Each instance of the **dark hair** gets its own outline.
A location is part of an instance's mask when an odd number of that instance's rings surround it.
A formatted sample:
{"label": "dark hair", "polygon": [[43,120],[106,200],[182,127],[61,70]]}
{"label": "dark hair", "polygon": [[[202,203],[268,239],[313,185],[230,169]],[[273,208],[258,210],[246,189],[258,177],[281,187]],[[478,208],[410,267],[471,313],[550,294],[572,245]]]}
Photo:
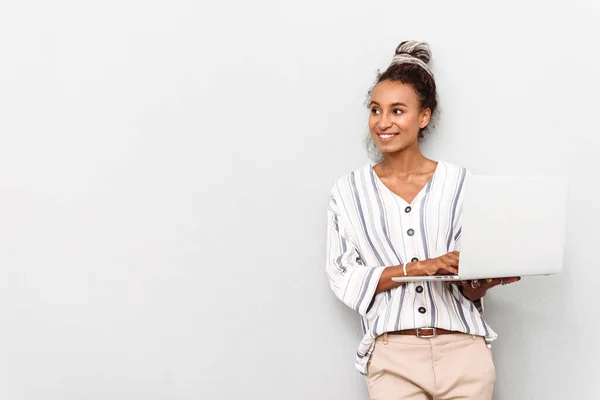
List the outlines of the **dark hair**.
{"label": "dark hair", "polygon": [[[429,108],[431,111],[432,119],[435,114],[438,106],[436,86],[434,77],[427,65],[431,58],[431,52],[427,43],[415,41],[404,41],[396,49],[394,58],[391,64],[383,73],[378,72],[375,84],[368,94],[370,98],[374,86],[381,82],[386,80],[410,85],[414,89],[418,96],[421,109]],[[430,124],[419,131],[419,138],[424,138],[424,131],[428,131]]]}

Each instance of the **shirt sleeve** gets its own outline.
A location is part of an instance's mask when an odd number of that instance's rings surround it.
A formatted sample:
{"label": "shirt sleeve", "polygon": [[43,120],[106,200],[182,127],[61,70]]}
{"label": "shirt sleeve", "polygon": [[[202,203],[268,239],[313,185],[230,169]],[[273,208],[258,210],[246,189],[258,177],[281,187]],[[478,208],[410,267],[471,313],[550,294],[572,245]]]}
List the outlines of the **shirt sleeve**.
{"label": "shirt sleeve", "polygon": [[361,315],[366,316],[371,304],[382,273],[386,267],[365,265],[349,222],[341,199],[334,187],[332,191],[327,216],[327,251],[326,270],[329,280],[330,287],[338,299]]}
{"label": "shirt sleeve", "polygon": [[[463,196],[464,190],[462,190],[458,200],[458,207],[457,214],[453,223],[453,236],[451,239],[449,251],[460,251],[462,234],[462,218],[464,195]],[[482,317],[484,313],[484,301],[483,297],[472,302]],[[469,170],[465,170],[465,177],[468,178],[471,174]]]}
{"label": "shirt sleeve", "polygon": [[[460,246],[462,235],[462,219],[463,211],[464,193],[465,191],[463,186],[460,191],[457,201],[456,207],[456,213],[452,222],[452,235],[450,239],[450,245],[447,251],[460,251]],[[465,178],[465,182],[471,174],[468,170],[464,169]]]}

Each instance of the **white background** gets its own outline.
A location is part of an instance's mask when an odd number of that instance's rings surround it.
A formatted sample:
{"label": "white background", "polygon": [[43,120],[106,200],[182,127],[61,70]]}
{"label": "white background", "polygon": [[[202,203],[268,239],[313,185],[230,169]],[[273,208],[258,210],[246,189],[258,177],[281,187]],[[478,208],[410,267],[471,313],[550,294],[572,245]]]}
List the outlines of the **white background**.
{"label": "white background", "polygon": [[590,1],[458,1],[228,1],[224,2],[111,0],[93,2],[1,0],[0,7],[0,383],[0,398],[13,400],[156,399],[367,400],[364,380],[352,367],[360,332],[358,317],[330,294],[324,270],[325,213],[331,184],[339,176],[368,162],[361,146],[368,116],[362,102],[378,68],[386,67],[398,42],[408,39],[428,40],[432,48],[442,110],[439,127],[424,145],[427,156],[461,164],[478,173],[568,173],[571,180],[565,272],[557,277],[527,279],[489,294],[487,317],[500,336],[494,347],[498,371],[497,400],[585,398],[596,390],[599,374],[597,271],[600,215],[598,179],[600,56],[600,4]]}

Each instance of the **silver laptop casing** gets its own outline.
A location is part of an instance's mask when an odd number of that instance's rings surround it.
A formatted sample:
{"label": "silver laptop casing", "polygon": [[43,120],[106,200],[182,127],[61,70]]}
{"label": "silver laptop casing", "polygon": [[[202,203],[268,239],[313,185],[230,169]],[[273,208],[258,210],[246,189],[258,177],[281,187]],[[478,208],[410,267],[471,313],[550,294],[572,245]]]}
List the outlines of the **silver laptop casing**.
{"label": "silver laptop casing", "polygon": [[546,275],[559,273],[563,268],[566,222],[568,182],[565,177],[519,177],[470,175],[465,180],[460,253],[459,276],[424,276],[391,278],[397,282],[463,280],[519,276]]}

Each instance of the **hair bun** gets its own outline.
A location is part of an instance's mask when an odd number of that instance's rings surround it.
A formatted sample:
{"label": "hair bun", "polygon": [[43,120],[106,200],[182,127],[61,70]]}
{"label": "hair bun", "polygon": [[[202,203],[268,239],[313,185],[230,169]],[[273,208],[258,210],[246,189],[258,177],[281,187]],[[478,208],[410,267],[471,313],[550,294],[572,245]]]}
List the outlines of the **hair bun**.
{"label": "hair bun", "polygon": [[427,42],[421,41],[404,41],[397,46],[395,53],[397,55],[405,54],[416,58],[422,61],[426,64],[431,60],[432,55],[430,47]]}

